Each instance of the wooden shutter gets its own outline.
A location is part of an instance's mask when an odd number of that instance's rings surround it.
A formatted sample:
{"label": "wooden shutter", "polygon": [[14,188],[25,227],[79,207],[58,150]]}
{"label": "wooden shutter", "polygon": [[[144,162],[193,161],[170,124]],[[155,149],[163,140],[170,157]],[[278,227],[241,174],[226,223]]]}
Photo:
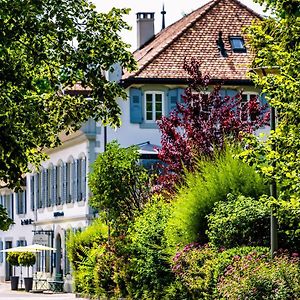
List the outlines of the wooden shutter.
{"label": "wooden shutter", "polygon": [[82,181],[82,196],[83,200],[86,200],[86,158],[83,158],[82,161],[82,175],[81,173],[82,178],[81,183]]}
{"label": "wooden shutter", "polygon": [[73,178],[72,185],[72,198],[73,202],[77,201],[77,179],[78,181],[77,176],[78,178],[77,171],[77,162],[79,161],[75,160],[72,163],[72,180]]}
{"label": "wooden shutter", "polygon": [[143,119],[142,104],[142,93],[140,89],[132,88],[130,88],[130,122],[133,123],[142,123]]}
{"label": "wooden shutter", "polygon": [[53,166],[52,171],[52,191],[51,206],[54,206],[57,202],[57,173],[57,167],[55,166]]}
{"label": "wooden shutter", "polygon": [[2,249],[3,251],[3,241],[0,241],[0,259],[0,263],[3,263],[3,252],[1,252]]}
{"label": "wooden shutter", "polygon": [[62,170],[62,176],[63,174],[62,179],[63,179],[62,190],[62,204],[66,203],[67,195],[67,174],[66,170],[67,168],[67,164],[65,163],[63,163]]}
{"label": "wooden shutter", "polygon": [[20,210],[19,199],[19,193],[14,193],[15,197],[13,198],[15,198],[16,210],[17,214],[20,214]]}

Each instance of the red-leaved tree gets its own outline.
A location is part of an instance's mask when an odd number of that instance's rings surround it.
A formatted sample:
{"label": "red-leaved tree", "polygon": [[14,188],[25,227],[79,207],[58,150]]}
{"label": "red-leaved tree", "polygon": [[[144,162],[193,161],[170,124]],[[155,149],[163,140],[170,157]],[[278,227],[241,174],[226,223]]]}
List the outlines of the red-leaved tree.
{"label": "red-leaved tree", "polygon": [[232,97],[226,96],[222,98],[220,94],[222,85],[216,85],[210,93],[206,93],[210,80],[209,75],[203,75],[201,71],[201,63],[193,58],[190,62],[185,62],[184,68],[188,73],[190,77],[190,83],[182,96],[183,104],[177,104],[177,108],[171,112],[169,117],[164,116],[158,123],[161,133],[161,141],[162,147],[159,152],[159,159],[163,162],[162,167],[162,174],[159,176],[156,187],[158,191],[162,190],[173,193],[175,185],[181,181],[185,170],[191,171],[195,168],[197,160],[202,156],[212,158],[215,152],[221,150],[228,140],[238,140],[242,137],[241,132],[251,133],[267,122],[269,118],[269,113],[263,113],[266,109],[266,107],[261,106],[258,99],[252,99],[248,102],[242,105],[242,91]]}

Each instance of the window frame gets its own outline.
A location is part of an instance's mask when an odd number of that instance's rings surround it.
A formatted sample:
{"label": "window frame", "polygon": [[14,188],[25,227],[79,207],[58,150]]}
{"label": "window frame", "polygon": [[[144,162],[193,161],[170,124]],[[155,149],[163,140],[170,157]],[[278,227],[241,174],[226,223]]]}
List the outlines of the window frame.
{"label": "window frame", "polygon": [[[249,101],[251,98],[251,96],[255,96],[258,100],[259,102],[259,93],[257,92],[246,91],[248,92],[243,92],[241,96],[243,97],[245,95],[247,96],[247,100],[245,101],[244,102],[242,98],[240,104],[240,114],[241,114],[240,116],[242,121],[242,117],[243,105],[244,105],[249,102]],[[249,112],[247,115],[247,121],[251,120],[250,119]],[[244,121],[246,121],[245,119]]]}
{"label": "window frame", "polygon": [[[229,40],[231,47],[232,51],[235,53],[246,53],[247,51],[246,47],[245,46],[245,42],[243,37],[241,36],[229,36]],[[241,41],[243,46],[242,48],[238,48],[234,47],[233,40],[237,40],[237,39]]]}
{"label": "window frame", "polygon": [[[163,117],[165,114],[165,93],[162,91],[147,91],[145,92],[144,93],[144,107],[143,111],[144,117],[144,123],[151,124],[151,123],[155,123],[160,119],[156,119],[156,95],[161,95],[162,110],[161,113]],[[147,119],[147,95],[152,95],[152,108],[151,113],[152,111],[152,119],[150,120]]]}

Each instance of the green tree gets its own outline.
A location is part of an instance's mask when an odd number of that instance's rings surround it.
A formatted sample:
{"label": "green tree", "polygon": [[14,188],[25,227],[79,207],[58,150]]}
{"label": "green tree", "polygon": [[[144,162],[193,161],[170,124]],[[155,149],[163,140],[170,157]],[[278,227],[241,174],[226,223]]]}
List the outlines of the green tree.
{"label": "green tree", "polygon": [[250,43],[255,54],[253,67],[276,67],[276,72],[262,77],[253,74],[252,78],[257,85],[265,92],[270,105],[276,108],[278,124],[276,130],[270,134],[266,142],[262,143],[252,136],[247,142],[250,146],[241,156],[250,163],[256,165],[258,169],[270,182],[274,180],[280,184],[279,199],[289,202],[291,198],[297,198],[299,202],[300,184],[300,112],[299,108],[300,102],[300,21],[300,2],[297,0],[257,0],[261,4],[266,4],[267,8],[271,9],[273,16],[263,20],[249,28]]}
{"label": "green tree", "polygon": [[0,207],[0,230],[6,231],[10,228],[8,227],[14,223],[12,219],[10,219],[7,213],[7,211],[1,204]]}
{"label": "green tree", "polygon": [[[128,50],[129,46],[120,39],[120,31],[129,27],[122,19],[123,14],[128,14],[128,9],[113,9],[107,14],[97,12],[94,5],[87,0],[47,0],[43,1],[25,0],[18,0],[14,1],[2,0],[0,4],[0,107],[0,175],[1,185],[12,187],[19,186],[23,183],[21,175],[28,171],[28,164],[37,164],[46,157],[42,153],[44,149],[54,147],[59,144],[59,134],[63,131],[68,132],[79,129],[82,123],[89,118],[100,120],[109,125],[119,125],[120,109],[115,100],[116,97],[126,98],[124,90],[115,82],[110,82],[105,79],[103,70],[111,70],[113,65],[118,62],[123,67],[130,70],[136,66],[132,55]],[[90,90],[88,99],[82,95],[72,96],[64,91],[79,83],[82,87]]]}
{"label": "green tree", "polygon": [[103,153],[99,154],[93,166],[93,170],[89,175],[89,184],[92,194],[90,201],[90,205],[99,211],[101,216],[113,225],[115,229],[127,224],[127,221],[132,220],[135,212],[140,211],[147,200],[149,196],[150,189],[149,182],[149,176],[146,169],[138,164],[139,154],[136,147],[122,148],[115,140],[107,145],[107,150]]}

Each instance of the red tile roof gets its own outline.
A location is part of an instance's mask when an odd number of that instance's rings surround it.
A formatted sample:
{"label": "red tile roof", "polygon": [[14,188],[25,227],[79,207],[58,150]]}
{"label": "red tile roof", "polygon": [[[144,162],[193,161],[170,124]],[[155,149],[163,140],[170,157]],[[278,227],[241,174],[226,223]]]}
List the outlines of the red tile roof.
{"label": "red tile roof", "polygon": [[[248,79],[246,75],[247,68],[250,64],[253,57],[248,47],[246,53],[233,53],[231,47],[229,40],[229,36],[243,36],[246,41],[245,36],[243,33],[243,28],[251,24],[253,20],[257,20],[261,17],[250,9],[236,0],[213,0],[174,23],[157,34],[152,41],[151,41],[141,49],[135,51],[134,56],[138,63],[138,70],[134,72],[124,74],[123,80],[148,79],[185,79],[187,75],[183,68],[184,58],[196,58],[202,62],[202,71],[209,73],[212,79],[233,80],[243,80]],[[222,36],[227,51],[228,57],[223,57],[219,52],[216,41],[221,30],[223,34]]]}

